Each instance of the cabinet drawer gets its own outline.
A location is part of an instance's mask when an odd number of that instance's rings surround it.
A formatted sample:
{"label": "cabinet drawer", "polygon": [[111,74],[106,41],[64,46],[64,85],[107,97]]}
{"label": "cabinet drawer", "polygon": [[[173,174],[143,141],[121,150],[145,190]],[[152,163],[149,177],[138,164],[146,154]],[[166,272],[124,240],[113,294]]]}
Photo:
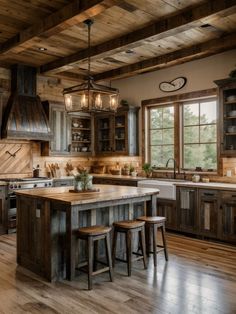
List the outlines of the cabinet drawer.
{"label": "cabinet drawer", "polygon": [[219,192],[218,190],[204,189],[199,189],[199,196],[202,197],[216,198],[219,197]]}
{"label": "cabinet drawer", "polygon": [[236,202],[236,192],[232,191],[221,191],[221,195],[222,199],[226,199],[231,200]]}

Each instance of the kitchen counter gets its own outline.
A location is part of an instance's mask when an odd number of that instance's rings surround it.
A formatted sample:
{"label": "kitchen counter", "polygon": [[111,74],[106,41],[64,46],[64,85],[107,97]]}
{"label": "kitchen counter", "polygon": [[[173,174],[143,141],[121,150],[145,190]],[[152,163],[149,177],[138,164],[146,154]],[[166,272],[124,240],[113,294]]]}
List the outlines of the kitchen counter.
{"label": "kitchen counter", "polygon": [[3,181],[0,181],[0,186],[4,186],[8,185],[8,183]]}
{"label": "kitchen counter", "polygon": [[196,183],[191,181],[187,181],[185,182],[176,182],[175,185],[178,186],[188,187],[206,188],[210,189],[225,190],[236,190],[236,184],[225,183],[215,182],[211,182],[207,183],[199,182]]}
{"label": "kitchen counter", "polygon": [[[129,220],[134,219],[144,214],[144,209],[146,206],[146,213],[150,216],[156,215],[156,198],[158,193],[157,189],[107,185],[95,185],[94,188],[99,188],[100,192],[72,193],[68,191],[73,187],[60,187],[25,190],[16,191],[17,197],[18,225],[17,223],[17,260],[18,264],[34,272],[51,281],[57,280],[65,277],[70,280],[74,279],[75,275],[75,266],[78,261],[75,257],[77,246],[77,239],[74,231],[78,230],[79,227],[99,224],[110,225],[115,221],[122,220]],[[84,256],[84,247],[80,248],[79,255],[81,260]],[[122,250],[122,242],[118,242],[118,248]]]}

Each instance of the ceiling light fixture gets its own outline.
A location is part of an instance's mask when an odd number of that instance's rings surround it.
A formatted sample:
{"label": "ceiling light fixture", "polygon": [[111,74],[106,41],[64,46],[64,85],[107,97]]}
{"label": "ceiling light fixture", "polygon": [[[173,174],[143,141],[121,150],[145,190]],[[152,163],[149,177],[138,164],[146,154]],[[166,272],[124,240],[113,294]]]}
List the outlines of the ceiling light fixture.
{"label": "ceiling light fixture", "polygon": [[85,82],[79,85],[73,86],[69,88],[64,89],[63,92],[66,110],[68,113],[72,113],[81,111],[88,112],[116,112],[118,105],[119,93],[118,89],[113,88],[106,86],[100,85],[95,83],[91,74],[91,66],[90,62],[91,52],[91,25],[94,23],[89,19],[83,22],[88,26],[88,74]]}

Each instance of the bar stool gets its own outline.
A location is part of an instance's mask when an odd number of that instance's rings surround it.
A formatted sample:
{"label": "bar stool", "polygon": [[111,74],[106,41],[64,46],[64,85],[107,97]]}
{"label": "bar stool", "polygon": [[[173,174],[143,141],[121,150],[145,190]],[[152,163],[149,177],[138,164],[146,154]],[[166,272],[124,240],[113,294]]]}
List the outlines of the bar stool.
{"label": "bar stool", "polygon": [[[157,253],[164,250],[165,258],[167,262],[168,260],[168,254],[166,241],[165,234],[165,223],[166,219],[165,217],[157,216],[144,216],[137,218],[138,221],[142,221],[146,223],[145,224],[146,234],[150,234],[150,230],[153,230],[152,234],[153,238],[153,252],[149,252],[149,244],[145,245],[147,246],[147,254],[149,257],[149,253],[153,253],[154,265],[156,268],[157,264]],[[157,242],[157,229],[159,228],[161,229],[163,245],[158,245]],[[159,250],[157,250],[157,247],[162,248]]]}
{"label": "bar stool", "polygon": [[[144,264],[144,268],[146,269],[147,268],[146,263],[146,257],[145,236],[145,230],[144,228],[145,222],[137,221],[118,221],[120,222],[115,222],[113,223],[114,229],[113,239],[112,250],[112,256],[113,266],[114,268],[115,261],[116,259],[121,261],[127,263],[127,266],[128,276],[131,276],[131,268],[132,262],[138,260],[142,259]],[[123,233],[125,234],[126,244],[126,256],[127,256],[126,260],[121,260],[123,259],[116,258],[116,245],[118,232]],[[138,257],[137,257],[132,260],[132,235],[136,232],[138,232],[139,236],[139,241],[141,249],[142,254],[133,253],[140,256]]]}
{"label": "bar stool", "polygon": [[[112,262],[111,256],[110,235],[111,227],[103,226],[91,226],[89,227],[85,227],[79,228],[77,232],[77,237],[79,241],[81,239],[87,241],[87,263],[83,263],[77,266],[77,270],[78,269],[88,264],[88,289],[91,290],[92,288],[92,276],[105,272],[109,271],[110,281],[113,281],[113,277]],[[98,241],[104,239],[105,243],[107,263],[106,267],[102,268],[103,269],[96,270],[97,256]]]}

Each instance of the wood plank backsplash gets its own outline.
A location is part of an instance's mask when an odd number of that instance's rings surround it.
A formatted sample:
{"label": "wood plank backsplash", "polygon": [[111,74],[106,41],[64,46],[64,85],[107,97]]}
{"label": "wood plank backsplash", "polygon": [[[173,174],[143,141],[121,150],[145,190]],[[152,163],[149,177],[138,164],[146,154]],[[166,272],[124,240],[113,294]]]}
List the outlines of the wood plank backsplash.
{"label": "wood plank backsplash", "polygon": [[22,142],[20,141],[15,143],[6,141],[0,141],[0,177],[14,176],[18,175],[31,176],[32,174],[32,152],[31,143],[27,142]]}

